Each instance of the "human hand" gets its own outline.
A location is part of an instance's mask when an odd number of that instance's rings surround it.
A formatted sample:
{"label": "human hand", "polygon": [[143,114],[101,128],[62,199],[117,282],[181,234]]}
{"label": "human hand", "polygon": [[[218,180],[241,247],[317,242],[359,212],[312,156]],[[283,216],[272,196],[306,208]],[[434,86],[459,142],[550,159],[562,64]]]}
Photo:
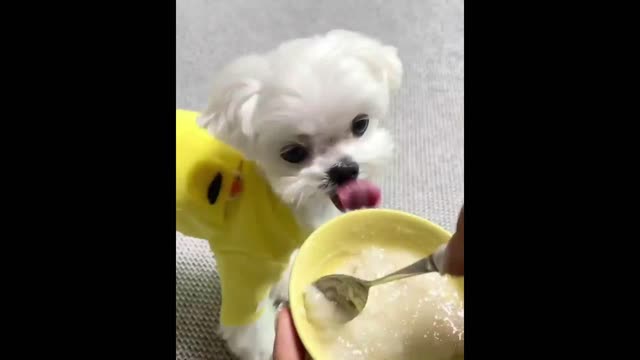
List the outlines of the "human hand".
{"label": "human hand", "polygon": [[284,307],[277,313],[276,332],[275,341],[273,355],[274,353],[274,360],[305,360],[305,350],[298,336],[295,328],[290,310],[288,307]]}
{"label": "human hand", "polygon": [[456,231],[446,246],[443,261],[443,272],[455,276],[464,276],[464,206],[459,215]]}

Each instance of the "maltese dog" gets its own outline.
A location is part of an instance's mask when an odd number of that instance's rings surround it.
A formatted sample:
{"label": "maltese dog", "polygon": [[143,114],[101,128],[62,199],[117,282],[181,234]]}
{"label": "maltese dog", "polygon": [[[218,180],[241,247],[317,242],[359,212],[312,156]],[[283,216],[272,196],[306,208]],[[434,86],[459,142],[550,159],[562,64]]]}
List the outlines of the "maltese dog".
{"label": "maltese dog", "polygon": [[[388,110],[391,92],[399,88],[402,78],[402,65],[395,48],[358,33],[336,29],[323,35],[287,41],[269,53],[248,55],[232,62],[219,73],[208,108],[197,121],[216,138],[239,151],[246,160],[254,163],[258,173],[270,187],[270,191],[289,209],[298,225],[308,233],[341,212],[379,206],[382,191],[375,185],[392,154],[393,143],[389,133],[381,125]],[[269,293],[265,299],[258,299],[260,306],[248,323],[233,322],[227,323],[222,315],[221,333],[232,351],[243,360],[271,360],[275,333],[274,328],[277,304],[288,299],[288,273],[295,255],[295,247],[285,258],[282,275],[266,289],[255,289],[256,293]],[[242,281],[225,282],[225,274],[221,273],[223,288],[223,313],[226,303],[244,301],[225,294],[226,288],[252,287]],[[244,269],[251,267],[251,273],[260,273],[271,259],[256,256]],[[267,241],[289,243],[289,239],[254,239],[258,243]],[[212,247],[219,264],[228,261]],[[244,249],[243,253],[251,253],[253,249]],[[235,273],[233,278],[245,277]]]}

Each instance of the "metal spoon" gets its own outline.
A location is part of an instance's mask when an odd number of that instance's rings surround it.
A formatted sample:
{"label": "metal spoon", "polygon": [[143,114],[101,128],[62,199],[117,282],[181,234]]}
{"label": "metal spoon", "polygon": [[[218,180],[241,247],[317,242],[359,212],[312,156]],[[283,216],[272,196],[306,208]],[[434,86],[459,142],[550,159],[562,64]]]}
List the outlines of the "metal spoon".
{"label": "metal spoon", "polygon": [[356,278],[352,276],[340,274],[323,276],[312,284],[329,300],[335,303],[345,322],[349,321],[356,317],[364,308],[367,302],[370,287],[413,276],[434,272],[441,272],[444,250],[447,244],[444,244],[432,254],[404,268],[378,279],[369,281]]}

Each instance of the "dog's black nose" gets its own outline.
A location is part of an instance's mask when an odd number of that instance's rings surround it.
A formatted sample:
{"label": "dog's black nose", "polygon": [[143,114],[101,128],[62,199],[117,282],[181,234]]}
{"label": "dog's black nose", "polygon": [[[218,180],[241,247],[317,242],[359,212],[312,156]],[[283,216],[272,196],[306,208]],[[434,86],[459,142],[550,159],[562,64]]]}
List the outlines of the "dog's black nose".
{"label": "dog's black nose", "polygon": [[328,176],[330,180],[338,186],[343,184],[351,180],[357,179],[359,172],[359,165],[350,158],[345,158],[341,160],[328,170]]}

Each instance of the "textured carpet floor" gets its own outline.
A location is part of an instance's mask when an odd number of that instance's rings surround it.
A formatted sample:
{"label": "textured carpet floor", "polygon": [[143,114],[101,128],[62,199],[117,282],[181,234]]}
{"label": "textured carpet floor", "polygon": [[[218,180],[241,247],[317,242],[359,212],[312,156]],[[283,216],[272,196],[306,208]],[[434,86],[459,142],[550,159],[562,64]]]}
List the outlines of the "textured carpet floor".
{"label": "textured carpet floor", "polygon": [[[284,40],[321,33],[337,27],[363,32],[397,47],[405,68],[405,76],[402,89],[392,104],[388,126],[397,141],[398,154],[383,184],[384,207],[408,211],[427,218],[452,231],[463,199],[463,120],[464,108],[463,0],[413,0],[393,1],[371,0],[278,0],[274,1],[246,0],[223,1],[217,0],[177,0],[176,7],[176,76],[177,90],[176,107],[201,111],[206,105],[212,78],[216,70],[230,60],[249,52],[269,50]],[[230,359],[222,341],[215,335],[220,297],[214,258],[205,241],[183,237],[176,233],[176,359]]]}

